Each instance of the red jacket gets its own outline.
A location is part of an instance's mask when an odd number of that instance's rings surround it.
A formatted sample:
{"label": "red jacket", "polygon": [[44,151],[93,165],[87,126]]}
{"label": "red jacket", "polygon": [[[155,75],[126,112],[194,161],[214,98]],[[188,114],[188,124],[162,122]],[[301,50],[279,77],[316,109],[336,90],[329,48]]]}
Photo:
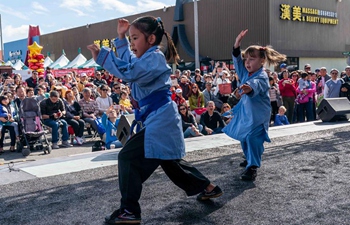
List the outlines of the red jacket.
{"label": "red jacket", "polygon": [[[296,89],[294,83],[295,82],[291,79],[283,79],[278,82],[280,93],[282,97],[296,97]],[[289,84],[285,82],[290,82],[290,84]]]}

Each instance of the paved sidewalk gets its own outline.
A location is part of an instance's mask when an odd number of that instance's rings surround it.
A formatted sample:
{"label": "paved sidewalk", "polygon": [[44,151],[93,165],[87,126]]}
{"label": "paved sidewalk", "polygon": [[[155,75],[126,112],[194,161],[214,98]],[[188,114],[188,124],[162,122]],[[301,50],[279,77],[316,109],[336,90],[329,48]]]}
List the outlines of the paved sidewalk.
{"label": "paved sidewalk", "polygon": [[[117,155],[120,149],[96,152],[91,152],[91,147],[86,147],[88,152],[55,158],[41,159],[38,156],[36,161],[19,162],[14,164],[14,168],[21,170],[23,172],[14,172],[10,173],[7,165],[0,166],[0,184],[7,184],[24,180],[58,175],[109,166],[117,164]],[[271,127],[269,130],[269,134],[270,138],[274,138],[283,137],[311,132],[333,129],[348,126],[350,126],[350,122],[346,122],[324,123],[320,121],[316,121],[314,122],[301,123],[285,126]],[[186,152],[215,148],[234,144],[238,144],[240,143],[224,134],[217,134],[219,135],[207,136],[185,139],[186,147]],[[31,160],[35,160],[33,156]],[[241,151],[239,148],[237,151]]]}

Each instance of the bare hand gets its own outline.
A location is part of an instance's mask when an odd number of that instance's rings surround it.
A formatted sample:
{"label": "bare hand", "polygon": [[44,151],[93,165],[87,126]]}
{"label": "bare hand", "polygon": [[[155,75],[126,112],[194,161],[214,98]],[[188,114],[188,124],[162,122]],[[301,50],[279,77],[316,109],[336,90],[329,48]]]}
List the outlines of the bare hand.
{"label": "bare hand", "polygon": [[241,95],[249,93],[253,90],[252,89],[248,84],[243,84],[240,88],[241,90],[241,94],[240,92]]}
{"label": "bare hand", "polygon": [[213,133],[213,130],[209,128],[206,128],[206,130],[209,135]]}
{"label": "bare hand", "polygon": [[75,120],[79,120],[80,118],[80,116],[75,116],[73,117]]}
{"label": "bare hand", "polygon": [[128,30],[129,30],[130,24],[128,20],[124,19],[119,19],[118,22],[117,32],[118,32],[119,39],[121,39],[125,38],[125,35]]}
{"label": "bare hand", "polygon": [[241,42],[244,37],[248,31],[248,29],[244,30],[242,30],[238,36],[237,36],[235,41],[234,48],[238,48],[241,44]]}
{"label": "bare hand", "polygon": [[347,92],[349,90],[345,87],[344,87],[340,90],[343,92]]}
{"label": "bare hand", "polygon": [[95,62],[100,51],[100,47],[99,46],[95,44],[90,44],[92,45],[88,45],[87,47],[90,51],[92,55],[92,57],[94,58]]}

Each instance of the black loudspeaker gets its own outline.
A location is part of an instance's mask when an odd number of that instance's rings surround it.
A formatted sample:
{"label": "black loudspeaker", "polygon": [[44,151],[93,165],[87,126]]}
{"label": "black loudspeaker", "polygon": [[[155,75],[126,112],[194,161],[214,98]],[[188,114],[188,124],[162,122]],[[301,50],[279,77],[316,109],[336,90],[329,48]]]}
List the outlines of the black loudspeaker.
{"label": "black loudspeaker", "polygon": [[327,98],[322,100],[316,112],[321,120],[324,122],[331,122],[341,120],[348,120],[350,117],[350,104],[349,100],[345,97],[341,97],[343,98]]}
{"label": "black loudspeaker", "polygon": [[[134,114],[129,114],[131,115],[122,115],[119,122],[117,129],[117,138],[124,146],[130,135],[132,122],[133,122],[135,118]],[[132,134],[132,135],[135,134],[134,130]]]}

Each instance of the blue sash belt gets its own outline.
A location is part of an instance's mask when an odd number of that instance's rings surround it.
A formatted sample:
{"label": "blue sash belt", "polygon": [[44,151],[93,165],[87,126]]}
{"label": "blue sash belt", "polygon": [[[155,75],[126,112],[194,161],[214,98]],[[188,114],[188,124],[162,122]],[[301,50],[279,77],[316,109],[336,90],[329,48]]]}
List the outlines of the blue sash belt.
{"label": "blue sash belt", "polygon": [[132,134],[135,127],[136,125],[136,132],[140,131],[142,127],[141,127],[144,122],[150,113],[157,110],[158,109],[162,106],[172,101],[171,98],[171,92],[168,90],[160,90],[162,91],[157,91],[152,93],[138,102],[140,108],[139,109],[135,109],[135,119],[132,124],[131,126],[131,130],[130,134]]}

